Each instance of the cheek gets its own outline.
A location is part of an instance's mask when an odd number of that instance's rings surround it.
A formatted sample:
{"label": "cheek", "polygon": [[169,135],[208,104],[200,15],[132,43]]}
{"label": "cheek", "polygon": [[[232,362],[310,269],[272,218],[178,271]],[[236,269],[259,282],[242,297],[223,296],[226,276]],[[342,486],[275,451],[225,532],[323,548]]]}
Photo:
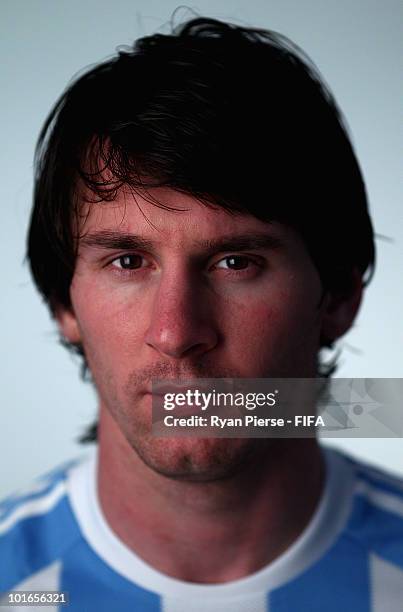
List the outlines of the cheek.
{"label": "cheek", "polygon": [[315,305],[306,297],[284,291],[278,294],[277,299],[263,300],[249,301],[248,303],[234,304],[229,308],[226,333],[228,352],[234,355],[249,367],[263,371],[267,368],[271,369],[274,365],[282,370],[291,366],[299,368],[306,361],[311,364],[316,362],[316,357],[319,346],[319,333],[320,329],[318,312]]}
{"label": "cheek", "polygon": [[112,292],[103,290],[96,283],[86,284],[85,290],[77,283],[72,288],[71,297],[80,330],[83,345],[89,360],[105,363],[109,361],[115,363],[117,353],[123,357],[131,355],[133,360],[133,347],[137,345],[143,335],[143,328],[146,323],[142,314],[142,309],[138,308],[133,300],[128,304],[127,299]]}

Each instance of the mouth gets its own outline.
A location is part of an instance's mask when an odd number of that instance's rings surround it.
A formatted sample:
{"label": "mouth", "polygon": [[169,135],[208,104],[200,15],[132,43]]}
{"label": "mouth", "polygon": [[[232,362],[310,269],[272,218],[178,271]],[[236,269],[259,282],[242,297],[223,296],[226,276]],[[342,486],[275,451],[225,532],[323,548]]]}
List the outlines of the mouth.
{"label": "mouth", "polygon": [[211,388],[211,381],[207,386],[206,381],[199,378],[196,385],[194,379],[187,384],[184,380],[171,381],[165,380],[153,382],[146,389],[145,394],[151,398],[151,403],[154,422],[160,422],[166,415],[171,415],[178,418],[202,414],[200,407],[199,400],[195,401],[195,391],[202,392]]}
{"label": "mouth", "polygon": [[147,388],[145,392],[157,396],[163,396],[168,393],[179,394],[185,394],[189,391],[193,393],[197,391],[209,390],[211,383],[207,384],[205,379],[199,378],[196,385],[194,379],[189,380],[189,384],[186,384],[186,381],[166,381],[168,380],[154,382],[149,386]]}

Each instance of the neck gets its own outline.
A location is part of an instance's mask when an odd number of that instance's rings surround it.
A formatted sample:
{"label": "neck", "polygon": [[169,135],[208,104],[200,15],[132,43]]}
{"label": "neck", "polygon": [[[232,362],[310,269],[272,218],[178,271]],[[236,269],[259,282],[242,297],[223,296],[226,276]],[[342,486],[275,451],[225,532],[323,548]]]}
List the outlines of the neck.
{"label": "neck", "polygon": [[316,439],[274,439],[264,452],[259,453],[231,477],[211,482],[178,481],[159,474],[146,466],[126,441],[113,419],[105,409],[100,410],[98,488],[101,507],[109,526],[125,544],[154,568],[177,579],[201,583],[220,583],[238,579],[257,571],[275,559],[291,546],[307,525],[317,506],[323,486],[324,470],[322,455]]}

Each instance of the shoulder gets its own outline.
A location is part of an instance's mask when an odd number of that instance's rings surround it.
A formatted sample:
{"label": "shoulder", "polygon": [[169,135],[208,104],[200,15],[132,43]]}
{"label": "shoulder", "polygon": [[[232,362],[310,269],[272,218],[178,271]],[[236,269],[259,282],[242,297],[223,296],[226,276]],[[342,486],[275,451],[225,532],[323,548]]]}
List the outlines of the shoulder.
{"label": "shoulder", "polygon": [[350,463],[355,475],[355,481],[354,494],[360,501],[362,505],[369,512],[376,514],[380,512],[389,514],[403,525],[403,478],[392,474],[375,466],[359,461],[346,455],[346,460]]}
{"label": "shoulder", "polygon": [[8,561],[0,566],[0,592],[7,591],[36,573],[58,561],[66,550],[72,546],[81,536],[69,502],[67,480],[71,469],[81,463],[84,459],[77,459],[65,463],[37,479],[29,486],[11,495],[0,503],[0,558]]}
{"label": "shoulder", "polygon": [[403,479],[376,467],[349,457],[344,456],[354,474],[354,483],[351,515],[346,530],[348,535],[371,555],[371,559],[375,564],[379,559],[403,569]]}

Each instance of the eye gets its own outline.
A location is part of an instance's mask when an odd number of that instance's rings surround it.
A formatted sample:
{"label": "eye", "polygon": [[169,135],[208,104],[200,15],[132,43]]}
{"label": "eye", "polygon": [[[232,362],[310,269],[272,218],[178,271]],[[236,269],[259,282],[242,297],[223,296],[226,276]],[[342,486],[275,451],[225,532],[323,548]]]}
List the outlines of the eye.
{"label": "eye", "polygon": [[116,268],[124,270],[132,270],[141,268],[144,264],[144,260],[142,256],[134,254],[126,254],[114,259],[111,263],[111,265]]}
{"label": "eye", "polygon": [[251,259],[250,257],[242,255],[232,255],[226,257],[219,261],[216,265],[217,268],[222,268],[236,271],[239,270],[244,270],[248,268],[252,262],[252,264],[256,265],[256,262]]}

